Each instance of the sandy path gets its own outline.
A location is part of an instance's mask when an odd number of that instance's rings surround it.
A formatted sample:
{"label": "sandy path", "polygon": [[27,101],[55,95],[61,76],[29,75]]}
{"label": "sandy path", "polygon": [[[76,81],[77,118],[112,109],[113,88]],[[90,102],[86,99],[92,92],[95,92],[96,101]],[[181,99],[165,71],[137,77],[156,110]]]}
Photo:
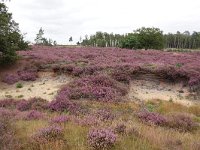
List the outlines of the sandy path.
{"label": "sandy path", "polygon": [[8,85],[4,83],[0,82],[0,99],[10,98],[21,99],[27,99],[35,97],[40,97],[49,101],[53,100],[61,86],[67,84],[71,79],[68,77],[67,77],[64,75],[53,77],[54,76],[50,73],[40,73],[40,78],[39,78],[35,81],[31,82],[27,82],[21,81],[20,83],[24,86],[21,88],[16,88],[16,84],[12,85]]}
{"label": "sandy path", "polygon": [[192,105],[193,103],[189,97],[190,93],[187,88],[181,86],[183,85],[179,84],[173,84],[161,82],[157,81],[158,82],[152,81],[140,80],[136,80],[131,82],[130,92],[129,92],[128,96],[130,100],[142,100],[146,101],[149,100],[158,99],[162,100],[171,101],[182,104],[188,106]]}

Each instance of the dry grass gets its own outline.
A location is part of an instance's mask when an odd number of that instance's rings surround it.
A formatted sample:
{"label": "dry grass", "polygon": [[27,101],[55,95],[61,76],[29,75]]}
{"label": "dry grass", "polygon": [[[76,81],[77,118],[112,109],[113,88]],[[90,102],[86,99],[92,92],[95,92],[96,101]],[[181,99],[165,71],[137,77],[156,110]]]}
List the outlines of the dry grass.
{"label": "dry grass", "polygon": [[[117,124],[121,123],[125,124],[126,128],[126,132],[123,134],[119,134],[115,146],[111,149],[116,150],[130,150],[128,149],[149,150],[163,149],[165,150],[172,149],[190,150],[188,149],[197,150],[200,148],[199,144],[200,138],[200,130],[198,129],[193,132],[180,132],[174,129],[170,129],[166,127],[162,127],[151,125],[144,124],[133,114],[140,109],[138,104],[133,103],[119,103],[121,104],[108,103],[105,107],[104,103],[82,101],[82,105],[89,108],[93,110],[106,108],[112,110],[112,112],[118,112],[119,115],[114,120],[107,122],[102,122],[94,126],[95,128],[102,127],[107,127],[114,128]],[[37,149],[44,150],[62,150],[66,149],[73,150],[86,150],[90,149],[90,148],[87,142],[87,134],[90,126],[79,125],[72,121],[68,122],[64,127],[64,141],[56,141],[51,143],[40,145],[37,147],[29,141],[31,136],[39,129],[48,126],[49,122],[47,121],[40,120],[38,121],[16,121],[18,131],[17,134],[18,137],[23,144],[24,149],[33,150]],[[194,106],[188,107],[177,104],[172,103],[168,102],[152,101],[147,103],[155,106],[154,110],[163,114],[179,112],[180,113],[186,112],[198,117],[200,111],[199,106]],[[54,116],[57,114],[52,114],[49,116]]]}

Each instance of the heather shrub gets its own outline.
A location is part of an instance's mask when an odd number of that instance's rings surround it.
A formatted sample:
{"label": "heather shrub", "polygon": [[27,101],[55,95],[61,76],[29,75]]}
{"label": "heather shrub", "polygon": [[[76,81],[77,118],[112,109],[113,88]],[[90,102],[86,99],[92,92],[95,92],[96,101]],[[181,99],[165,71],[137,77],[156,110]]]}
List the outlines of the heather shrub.
{"label": "heather shrub", "polygon": [[67,73],[71,74],[73,71],[75,67],[76,66],[72,64],[68,64],[60,65],[61,64],[57,65],[57,64],[52,67],[52,68],[55,73],[59,73],[59,74],[63,73]]}
{"label": "heather shrub", "polygon": [[27,101],[25,100],[20,100],[17,105],[17,109],[21,111],[25,111],[33,109],[34,110],[43,110],[47,109],[48,103],[46,100],[39,98],[33,98]]}
{"label": "heather shrub", "polygon": [[60,127],[56,126],[51,126],[44,128],[40,129],[37,133],[32,136],[35,142],[36,141],[38,143],[44,143],[51,142],[59,140],[63,140],[64,138],[63,128],[62,130]]}
{"label": "heather shrub", "polygon": [[114,129],[115,132],[119,134],[122,134],[126,132],[126,125],[122,123],[119,124],[118,123]]}
{"label": "heather shrub", "polygon": [[103,101],[119,101],[121,97],[127,94],[127,89],[125,86],[118,82],[106,76],[102,75],[98,75],[96,76],[90,76],[82,78],[79,79],[74,81],[69,85],[61,90],[58,95],[58,96],[62,95],[60,96],[71,99],[75,99],[86,98]]}
{"label": "heather shrub", "polygon": [[176,113],[177,114],[172,114],[168,115],[166,122],[166,126],[171,128],[176,129],[183,132],[191,131],[197,128],[197,124],[194,122],[190,116],[186,114]]}
{"label": "heather shrub", "polygon": [[24,100],[20,100],[17,105],[17,109],[21,111],[26,111],[30,109],[31,107],[31,105],[29,101]]}
{"label": "heather shrub", "polygon": [[121,92],[118,91],[118,90],[111,87],[99,87],[101,86],[92,88],[91,94],[92,92],[92,98],[99,100],[106,101],[104,102],[109,101],[107,102],[112,101],[110,102],[114,101],[118,101],[122,100],[120,98],[123,96]]}
{"label": "heather shrub", "polygon": [[166,123],[166,118],[163,116],[159,114],[154,112],[142,111],[143,112],[139,112],[137,115],[142,122],[143,120],[143,122],[152,124],[157,125],[165,125]]}
{"label": "heather shrub", "polygon": [[24,71],[19,71],[17,72],[19,77],[20,77],[20,80],[27,81],[35,81],[38,76],[37,77],[37,72],[36,71],[26,70],[22,70]]}
{"label": "heather shrub", "polygon": [[15,119],[15,117],[19,115],[18,111],[4,108],[0,108],[0,118],[14,119]]}
{"label": "heather shrub", "polygon": [[69,72],[75,75],[80,76],[87,74],[95,74],[99,67],[102,71],[116,70],[123,73],[115,74],[112,76],[116,76],[116,80],[128,82],[126,78],[128,76],[132,77],[132,76],[143,73],[153,73],[162,77],[175,81],[181,79],[187,82],[190,87],[197,90],[200,84],[199,68],[199,53],[182,53],[174,56],[174,53],[168,52],[148,50],[149,51],[128,51],[116,48],[99,49],[99,48],[63,48],[65,47],[56,48],[56,50],[52,50],[56,47],[51,48],[41,47],[34,47],[33,50],[28,52],[24,51],[19,52],[19,55],[34,58],[34,60],[41,68],[41,64],[52,67],[54,63],[59,63],[54,70],[60,72],[60,71]]}
{"label": "heather shrub", "polygon": [[15,125],[11,118],[9,118],[6,116],[2,115],[2,113],[0,113],[1,114],[0,117],[0,149],[3,150],[11,150],[15,149],[16,150],[20,150],[20,144],[15,135],[16,135],[16,132]]}
{"label": "heather shrub", "polygon": [[6,108],[11,109],[15,108],[18,102],[16,100],[12,99],[3,99],[5,100],[0,100],[0,108]]}
{"label": "heather shrub", "polygon": [[33,98],[29,99],[29,103],[31,104],[31,109],[36,110],[40,110],[41,111],[47,109],[48,103],[48,101],[44,99],[35,97],[36,98]]}
{"label": "heather shrub", "polygon": [[38,120],[43,118],[44,116],[44,114],[38,111],[34,110],[28,112],[27,113],[24,119],[27,120]]}
{"label": "heather shrub", "polygon": [[13,84],[19,81],[19,80],[28,81],[35,81],[38,76],[37,75],[37,71],[33,70],[35,71],[31,70],[25,70],[21,71],[17,71],[17,73],[15,74],[7,74],[3,77],[2,82],[4,82],[8,84]]}
{"label": "heather shrub", "polygon": [[68,100],[58,99],[56,100],[55,100],[49,103],[48,108],[52,111],[65,112],[69,112],[74,113],[78,110],[79,106],[73,102]]}
{"label": "heather shrub", "polygon": [[130,74],[127,72],[117,70],[115,71],[111,74],[111,77],[120,82],[122,82],[128,84],[130,83],[131,79]]}
{"label": "heather shrub", "polygon": [[11,74],[7,74],[3,77],[2,82],[9,84],[13,84],[19,81],[20,79],[18,75]]}
{"label": "heather shrub", "polygon": [[88,134],[88,142],[91,147],[95,149],[109,149],[113,147],[116,141],[117,137],[115,133],[109,129],[91,129]]}
{"label": "heather shrub", "polygon": [[80,76],[92,75],[96,73],[94,72],[100,71],[102,68],[98,66],[88,66],[84,67],[75,67],[72,72],[72,75],[77,76],[81,77]]}
{"label": "heather shrub", "polygon": [[74,65],[70,64],[71,65],[64,66],[62,69],[63,72],[66,73],[71,73],[75,67]]}
{"label": "heather shrub", "polygon": [[83,73],[84,69],[80,67],[75,67],[72,72],[72,75],[77,76],[81,76]]}

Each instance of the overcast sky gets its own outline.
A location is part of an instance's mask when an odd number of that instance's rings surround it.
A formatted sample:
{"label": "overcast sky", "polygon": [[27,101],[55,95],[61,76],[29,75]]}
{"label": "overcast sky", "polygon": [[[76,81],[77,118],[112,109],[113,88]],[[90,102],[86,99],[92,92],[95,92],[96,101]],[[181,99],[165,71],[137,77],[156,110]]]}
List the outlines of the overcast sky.
{"label": "overcast sky", "polygon": [[26,34],[26,39],[33,42],[40,27],[42,27],[45,31],[45,37],[51,38],[57,41],[58,43],[67,44],[70,36],[73,36],[74,42],[77,42],[81,36],[93,34],[97,31],[101,31],[117,33],[125,33],[132,32],[133,30],[143,26],[148,27],[158,27],[166,33],[170,32],[174,33],[178,30],[182,32],[186,30],[193,31],[200,31],[200,0],[11,0],[11,2],[6,2],[10,12],[12,12],[14,20],[19,23],[21,31]]}

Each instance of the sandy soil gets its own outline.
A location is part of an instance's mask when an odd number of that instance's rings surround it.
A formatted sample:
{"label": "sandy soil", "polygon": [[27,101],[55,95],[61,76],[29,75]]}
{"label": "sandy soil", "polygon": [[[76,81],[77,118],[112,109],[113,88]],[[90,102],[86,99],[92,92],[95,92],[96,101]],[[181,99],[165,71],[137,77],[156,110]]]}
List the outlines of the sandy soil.
{"label": "sandy soil", "polygon": [[39,74],[40,78],[33,82],[23,82],[25,81],[19,82],[24,86],[21,88],[16,88],[16,84],[12,85],[8,85],[4,83],[0,82],[0,99],[10,98],[21,99],[28,99],[34,97],[40,97],[50,101],[53,100],[61,86],[66,84],[71,80],[70,78],[65,76],[66,75],[56,76],[56,78],[53,74],[53,73],[44,72],[40,72]]}
{"label": "sandy soil", "polygon": [[[130,90],[128,95],[128,99],[131,100],[145,101],[150,100],[157,99],[176,102],[185,105],[189,106],[195,103],[191,99],[191,94],[187,88],[182,86],[181,84],[174,84],[161,81],[157,80],[153,80],[145,79],[145,76],[144,78],[131,81]],[[39,72],[39,77],[36,81],[32,82],[23,82],[25,81],[19,82],[24,86],[21,88],[17,88],[15,83],[14,85],[10,85],[0,82],[0,99],[10,98],[21,99],[28,99],[34,97],[40,97],[45,99],[49,101],[53,100],[60,88],[62,86],[68,83],[72,80],[71,78],[64,75],[57,76],[50,72]]]}
{"label": "sandy soil", "polygon": [[157,81],[138,80],[136,80],[131,82],[130,91],[128,95],[129,99],[132,100],[142,100],[146,101],[149,100],[158,99],[162,100],[171,101],[185,105],[189,106],[193,104],[194,103],[190,98],[191,93],[189,91],[186,87],[184,87],[180,84],[175,84]]}

